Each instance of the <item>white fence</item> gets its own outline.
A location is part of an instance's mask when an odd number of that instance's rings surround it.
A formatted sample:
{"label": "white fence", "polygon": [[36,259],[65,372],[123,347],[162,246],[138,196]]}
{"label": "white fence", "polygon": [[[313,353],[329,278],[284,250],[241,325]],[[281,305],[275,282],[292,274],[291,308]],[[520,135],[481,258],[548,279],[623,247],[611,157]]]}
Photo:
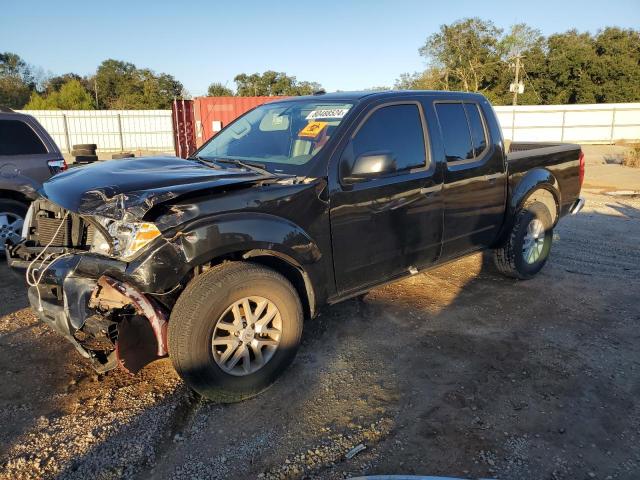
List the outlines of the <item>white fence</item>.
{"label": "white fence", "polygon": [[172,116],[171,110],[98,110],[94,111],[66,110],[26,110],[21,112],[35,117],[50,134],[63,152],[70,152],[74,144],[96,143],[99,151],[151,151],[174,152],[174,142]]}
{"label": "white fence", "polygon": [[[549,141],[585,143],[613,143],[619,140],[640,141],[640,103],[606,104],[554,106],[499,106],[495,108],[505,138],[515,141]],[[53,137],[61,150],[69,152],[74,144],[97,143],[99,151],[151,151],[174,152],[174,140],[171,110],[103,110],[99,111],[21,111],[35,117]]]}
{"label": "white fence", "polygon": [[629,103],[625,104],[607,104],[528,106],[500,106],[494,107],[503,131],[504,138],[514,141],[535,141],[589,143],[600,143],[609,144],[619,140],[636,141],[640,140],[640,103]]}

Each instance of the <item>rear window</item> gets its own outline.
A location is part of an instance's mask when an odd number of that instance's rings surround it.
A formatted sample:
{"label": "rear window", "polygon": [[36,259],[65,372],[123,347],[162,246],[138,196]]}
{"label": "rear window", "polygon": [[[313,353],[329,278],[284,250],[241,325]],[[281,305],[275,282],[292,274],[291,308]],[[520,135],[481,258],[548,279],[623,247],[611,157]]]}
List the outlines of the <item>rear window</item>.
{"label": "rear window", "polygon": [[11,155],[19,155],[40,154],[47,153],[47,149],[39,138],[29,125],[19,120],[0,120],[0,155],[4,156]]}
{"label": "rear window", "polygon": [[436,110],[444,142],[446,158],[448,162],[478,158],[487,147],[487,137],[479,106],[473,103],[435,103]]}
{"label": "rear window", "polygon": [[474,151],[474,156],[476,157],[480,156],[487,146],[487,140],[484,126],[478,104],[471,104],[465,103],[464,106],[467,116],[471,133]]}

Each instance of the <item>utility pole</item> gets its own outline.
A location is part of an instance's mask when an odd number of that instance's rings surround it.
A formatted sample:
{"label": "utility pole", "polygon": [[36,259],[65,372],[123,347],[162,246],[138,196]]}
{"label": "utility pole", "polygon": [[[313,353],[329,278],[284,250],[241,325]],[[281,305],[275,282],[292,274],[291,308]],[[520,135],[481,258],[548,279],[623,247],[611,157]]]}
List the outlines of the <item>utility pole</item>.
{"label": "utility pole", "polygon": [[517,56],[516,54],[515,73],[515,79],[513,89],[513,106],[517,106],[517,99],[519,91],[520,86],[519,77],[520,64],[521,56],[519,53]]}
{"label": "utility pole", "polygon": [[94,87],[96,103],[96,110],[100,109],[99,108],[98,95],[97,83],[97,79],[95,75],[94,77]]}

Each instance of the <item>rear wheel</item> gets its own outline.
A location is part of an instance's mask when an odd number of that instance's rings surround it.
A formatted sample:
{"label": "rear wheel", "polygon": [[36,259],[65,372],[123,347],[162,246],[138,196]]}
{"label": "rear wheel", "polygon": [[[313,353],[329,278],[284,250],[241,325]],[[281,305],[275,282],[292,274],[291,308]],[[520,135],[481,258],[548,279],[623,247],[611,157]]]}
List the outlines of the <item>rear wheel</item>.
{"label": "rear wheel", "polygon": [[529,279],[536,275],[544,266],[550,254],[553,237],[553,223],[548,209],[542,202],[532,202],[517,213],[511,233],[506,243],[501,247],[494,250],[494,260],[497,267],[504,275],[519,279]]}
{"label": "rear wheel", "polygon": [[273,383],[294,358],[301,339],[303,316],[300,300],[292,284],[277,272],[252,263],[236,262],[217,266],[192,280],[178,300],[171,314],[168,333],[170,356],[177,371],[189,386],[205,397],[223,403],[239,401],[258,394]]}

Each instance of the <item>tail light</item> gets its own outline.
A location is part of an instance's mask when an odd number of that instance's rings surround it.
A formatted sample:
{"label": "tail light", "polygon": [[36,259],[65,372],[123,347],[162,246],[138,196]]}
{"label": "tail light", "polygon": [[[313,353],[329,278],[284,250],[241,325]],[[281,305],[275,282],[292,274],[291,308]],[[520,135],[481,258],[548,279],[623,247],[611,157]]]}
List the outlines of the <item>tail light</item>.
{"label": "tail light", "polygon": [[585,165],[584,154],[581,150],[579,156],[579,183],[580,187],[582,187],[584,179],[585,173]]}
{"label": "tail light", "polygon": [[52,175],[54,175],[63,171],[67,169],[67,165],[64,159],[61,159],[57,160],[51,160],[47,162],[49,168]]}

